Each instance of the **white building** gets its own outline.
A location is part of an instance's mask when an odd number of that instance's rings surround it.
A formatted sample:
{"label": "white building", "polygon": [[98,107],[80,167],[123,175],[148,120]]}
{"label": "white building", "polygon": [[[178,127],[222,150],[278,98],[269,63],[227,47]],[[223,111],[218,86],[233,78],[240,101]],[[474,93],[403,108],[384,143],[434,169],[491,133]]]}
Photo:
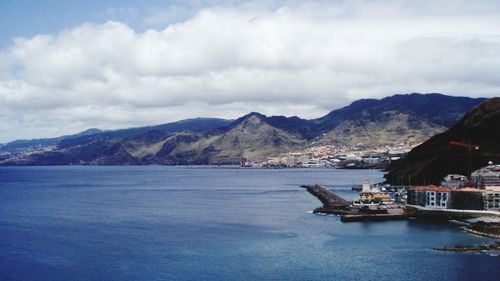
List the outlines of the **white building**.
{"label": "white building", "polygon": [[297,166],[297,157],[293,156],[287,156],[286,159],[286,165],[289,167],[293,167]]}
{"label": "white building", "polygon": [[483,194],[483,198],[484,210],[493,210],[500,211],[500,186],[488,186]]}
{"label": "white building", "polygon": [[462,175],[456,174],[450,174],[446,176],[445,176],[443,181],[441,182],[441,186],[446,187],[453,189],[461,188],[466,186],[467,181],[467,177]]}
{"label": "white building", "polygon": [[347,156],[346,154],[345,160],[348,161],[358,161],[358,162],[363,160],[363,158],[359,156],[353,155],[355,154],[348,154]]}
{"label": "white building", "polygon": [[365,157],[367,158],[363,158],[363,162],[370,164],[376,164],[380,163],[381,158],[377,157]]}
{"label": "white building", "polygon": [[296,162],[298,164],[307,165],[309,162],[309,156],[305,155],[302,155],[297,157]]}
{"label": "white building", "polygon": [[451,208],[451,194],[450,190],[441,189],[438,189],[434,190],[430,190],[426,191],[426,202],[425,206],[427,207],[438,208],[444,209]]}
{"label": "white building", "polygon": [[489,186],[496,186],[500,185],[500,165],[494,165],[490,162],[488,166],[482,168],[475,171],[471,174],[472,182],[473,182],[475,186],[483,188]]}
{"label": "white building", "polygon": [[451,208],[451,189],[443,187],[433,186],[420,186],[413,188],[408,191],[408,204],[416,205],[420,205],[425,207],[443,209]]}

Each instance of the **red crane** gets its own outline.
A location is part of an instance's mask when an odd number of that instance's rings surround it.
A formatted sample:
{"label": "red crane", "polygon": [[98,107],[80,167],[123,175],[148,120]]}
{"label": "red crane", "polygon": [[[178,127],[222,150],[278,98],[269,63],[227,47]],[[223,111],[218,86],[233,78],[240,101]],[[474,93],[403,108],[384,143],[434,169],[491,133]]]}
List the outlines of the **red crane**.
{"label": "red crane", "polygon": [[463,147],[468,149],[468,172],[467,176],[469,180],[470,184],[472,182],[471,179],[471,159],[472,149],[477,150],[479,149],[479,145],[471,144],[469,139],[468,142],[456,141],[450,141],[449,144],[455,146]]}
{"label": "red crane", "polygon": [[451,145],[464,147],[469,149],[470,150],[474,149],[477,150],[479,149],[479,145],[476,145],[468,143],[457,141],[450,141],[449,144]]}

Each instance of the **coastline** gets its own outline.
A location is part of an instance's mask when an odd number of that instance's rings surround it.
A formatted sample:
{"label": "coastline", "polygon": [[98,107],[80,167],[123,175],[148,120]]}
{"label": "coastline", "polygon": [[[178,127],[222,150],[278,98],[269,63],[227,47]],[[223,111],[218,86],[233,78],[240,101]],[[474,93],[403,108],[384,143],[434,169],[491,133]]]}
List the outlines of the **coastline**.
{"label": "coastline", "polygon": [[[448,246],[441,248],[435,248],[433,249],[439,251],[452,252],[474,252],[495,251],[500,251],[500,242],[493,242],[493,243],[474,246],[457,245],[455,246]],[[500,257],[500,255],[496,254],[497,257]]]}
{"label": "coastline", "polygon": [[494,239],[500,239],[500,212],[492,211],[461,210],[449,209],[433,209],[410,205],[402,205],[386,206],[382,209],[364,208],[360,208],[356,206],[352,206],[352,202],[346,200],[321,185],[315,184],[313,185],[301,185],[300,187],[304,188],[311,194],[321,201],[323,205],[314,209],[312,213],[317,214],[331,214],[340,216],[342,222],[376,221],[399,220],[405,220],[411,217],[440,220],[463,220],[473,218],[479,219],[482,218],[488,218],[493,221],[486,222],[481,220],[471,223],[466,223],[467,225],[461,228],[466,232],[477,235]]}
{"label": "coastline", "polygon": [[481,236],[486,237],[497,239],[500,239],[500,219],[499,221],[491,222],[479,221],[472,223],[469,225],[463,227],[463,230],[469,233],[470,233]]}
{"label": "coastline", "polygon": [[467,232],[473,234],[485,237],[497,239],[500,239],[500,234],[495,234],[484,232],[474,230],[467,227],[463,227],[462,229]]}

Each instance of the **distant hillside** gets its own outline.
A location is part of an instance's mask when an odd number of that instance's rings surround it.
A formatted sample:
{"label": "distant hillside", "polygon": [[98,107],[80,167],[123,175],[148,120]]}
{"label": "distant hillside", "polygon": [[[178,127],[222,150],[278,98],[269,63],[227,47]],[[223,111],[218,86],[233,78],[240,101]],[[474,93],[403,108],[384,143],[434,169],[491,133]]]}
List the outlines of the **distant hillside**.
{"label": "distant hillside", "polygon": [[76,145],[81,145],[98,140],[107,140],[129,138],[146,132],[155,130],[161,132],[166,135],[184,130],[188,130],[196,132],[206,132],[227,124],[232,121],[228,120],[215,118],[193,118],[165,124],[124,129],[103,131],[103,130],[92,128],[76,134],[63,136],[54,138],[35,139],[27,140],[16,140],[5,144],[0,148],[0,152],[15,153],[42,146],[53,145],[58,145],[61,147],[68,147]]}
{"label": "distant hillside", "polygon": [[467,110],[485,100],[462,97],[455,97],[438,94],[418,94],[414,93],[407,95],[396,95],[379,100],[371,99],[357,100],[350,105],[334,111],[321,118],[312,121],[317,125],[319,130],[323,135],[319,142],[326,143],[348,144],[352,146],[360,144],[366,147],[372,147],[389,144],[407,144],[416,145],[445,130],[457,122]]}
{"label": "distant hillside", "polygon": [[341,123],[346,120],[356,118],[363,112],[367,112],[371,115],[382,114],[386,112],[396,111],[416,114],[420,118],[441,126],[449,128],[464,116],[462,115],[476,105],[484,101],[484,98],[456,97],[433,93],[434,94],[422,94],[414,93],[412,94],[398,94],[378,100],[374,99],[362,99],[354,102],[348,106],[333,111],[323,117],[311,121],[319,125],[319,129],[324,132],[335,128]]}
{"label": "distant hillside", "polygon": [[265,159],[270,156],[275,156],[288,151],[301,148],[307,142],[298,136],[274,127],[267,123],[267,119],[263,114],[251,113],[207,135],[203,135],[187,132],[182,132],[149,145],[136,146],[131,149],[130,142],[124,143],[127,150],[142,163],[149,163],[173,165],[206,164],[232,164],[237,163],[243,159]]}
{"label": "distant hillside", "polygon": [[297,117],[273,116],[269,117],[259,113],[253,112],[234,120],[207,118],[190,119],[167,124],[110,131],[91,130],[74,135],[51,139],[15,141],[0,147],[0,165],[53,165],[57,164],[120,165],[165,164],[169,165],[210,164],[223,164],[238,163],[241,159],[262,160],[286,152],[300,150],[308,146],[322,144],[337,144],[354,146],[360,143],[367,147],[376,147],[380,145],[406,143],[417,144],[444,130],[459,120],[464,113],[475,105],[479,104],[483,99],[445,96],[438,94],[412,94],[408,95],[396,95],[379,100],[358,100],[350,105],[334,111],[319,119],[308,120]]}
{"label": "distant hillside", "polygon": [[447,128],[432,122],[414,113],[397,110],[393,110],[381,112],[374,112],[370,110],[364,110],[356,116],[343,121],[321,138],[320,142],[325,143],[346,144],[351,146],[362,145],[365,147],[376,147],[381,145],[402,144],[416,145],[439,133],[444,132]]}
{"label": "distant hillside", "polygon": [[[284,130],[272,125],[268,118],[263,115],[256,113],[252,113],[243,117],[232,123],[229,127],[230,129],[221,134],[212,136],[198,141],[192,144],[190,148],[197,148],[195,151],[201,149],[204,153],[203,157],[207,157],[206,163],[211,164],[218,164],[235,163],[243,158],[250,159],[265,159],[271,156],[276,156],[282,153],[295,150],[300,149],[306,145],[306,140],[302,138],[300,134],[294,134],[294,130]],[[188,149],[186,152],[194,151]]]}
{"label": "distant hillside", "polygon": [[[426,184],[431,183],[438,184],[445,175],[452,173],[465,174],[469,173],[469,158],[470,160],[470,167],[472,171],[486,165],[489,160],[495,163],[500,163],[500,98],[492,98],[475,107],[462,118],[457,124],[447,131],[433,137],[421,145],[416,147],[409,153],[407,157],[395,166],[386,176],[388,182],[397,184],[410,182],[413,184]],[[450,145],[450,141],[456,141],[480,146],[478,150],[472,149],[469,155],[468,149],[460,146]]]}
{"label": "distant hillside", "polygon": [[5,144],[0,147],[0,151],[6,153],[18,153],[30,148],[43,146],[54,145],[58,144],[61,141],[65,139],[77,138],[83,136],[98,134],[104,131],[95,128],[91,128],[76,134],[71,135],[67,135],[53,138],[45,138],[26,140],[16,140]]}

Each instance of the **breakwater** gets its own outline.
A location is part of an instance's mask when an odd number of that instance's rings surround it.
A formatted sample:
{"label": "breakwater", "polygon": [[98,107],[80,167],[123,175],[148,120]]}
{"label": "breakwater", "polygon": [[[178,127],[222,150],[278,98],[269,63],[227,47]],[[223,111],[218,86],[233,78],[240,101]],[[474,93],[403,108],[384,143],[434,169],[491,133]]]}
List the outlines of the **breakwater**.
{"label": "breakwater", "polygon": [[313,213],[320,213],[340,215],[343,222],[360,221],[367,221],[371,220],[375,221],[388,220],[394,220],[407,219],[408,215],[405,211],[405,209],[400,206],[383,206],[383,208],[379,208],[379,206],[352,206],[352,202],[348,201],[321,185],[316,184],[312,185],[302,185],[301,187],[305,189],[323,203],[323,207],[314,208]]}
{"label": "breakwater", "polygon": [[323,186],[316,184],[312,185],[303,185],[300,187],[306,188],[307,191],[320,200],[323,205],[322,207],[317,208],[312,212],[316,213],[341,214],[349,213],[349,207],[351,203],[343,198],[332,192]]}

